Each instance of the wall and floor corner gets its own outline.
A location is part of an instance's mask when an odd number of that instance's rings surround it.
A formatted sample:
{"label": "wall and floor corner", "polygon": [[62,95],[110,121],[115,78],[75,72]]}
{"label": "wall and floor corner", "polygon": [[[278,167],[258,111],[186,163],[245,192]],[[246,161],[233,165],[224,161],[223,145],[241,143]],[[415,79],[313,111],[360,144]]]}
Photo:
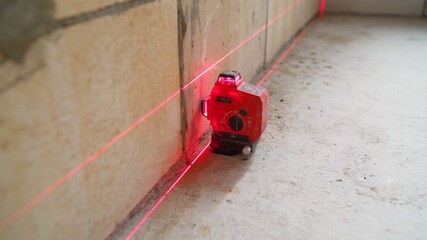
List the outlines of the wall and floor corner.
{"label": "wall and floor corner", "polygon": [[[228,57],[219,63],[179,96],[164,101],[208,67],[226,54],[281,11],[297,1],[228,1],[176,0],[162,1],[146,0],[114,1],[58,1],[54,0],[20,1],[7,0],[0,3],[1,20],[0,25],[0,187],[1,197],[0,201],[1,239],[98,239],[107,237],[115,228],[177,162],[183,164],[187,153],[191,153],[198,140],[208,128],[208,123],[202,119],[198,108],[200,99],[207,95],[218,73],[226,68],[240,70],[247,82],[260,70],[288,40],[318,12],[319,0],[302,0],[283,17]],[[151,114],[151,110],[163,102],[163,106]]]}
{"label": "wall and floor corner", "polygon": [[[249,157],[239,155],[230,157],[206,152],[191,168],[149,217],[143,212],[136,216],[116,239],[164,239],[411,239],[427,239],[427,192],[426,183],[427,135],[427,69],[424,64],[427,53],[427,19],[410,17],[364,16],[349,14],[327,14],[307,28],[303,37],[287,57],[277,67],[262,85],[269,90],[269,123],[253,155]],[[269,68],[259,75],[270,73]]]}
{"label": "wall and floor corner", "polygon": [[427,9],[424,9],[426,0],[409,0],[405,1],[395,0],[362,0],[358,1],[346,0],[326,0],[326,8],[328,12],[350,13],[367,14],[394,15],[409,16],[416,16],[418,17],[423,15],[423,13],[427,12]]}

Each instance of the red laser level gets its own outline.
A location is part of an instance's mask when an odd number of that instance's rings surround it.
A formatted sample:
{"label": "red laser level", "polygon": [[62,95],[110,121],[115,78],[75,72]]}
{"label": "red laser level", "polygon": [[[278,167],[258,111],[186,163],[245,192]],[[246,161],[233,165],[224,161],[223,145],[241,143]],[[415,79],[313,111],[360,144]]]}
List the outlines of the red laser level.
{"label": "red laser level", "polygon": [[242,152],[246,155],[251,153],[264,130],[267,124],[268,116],[268,93],[266,89],[249,83],[244,83],[238,71],[225,70],[220,74],[208,98],[202,101],[201,106],[201,112],[211,123],[213,130],[210,148],[214,152],[227,155],[234,155]]}

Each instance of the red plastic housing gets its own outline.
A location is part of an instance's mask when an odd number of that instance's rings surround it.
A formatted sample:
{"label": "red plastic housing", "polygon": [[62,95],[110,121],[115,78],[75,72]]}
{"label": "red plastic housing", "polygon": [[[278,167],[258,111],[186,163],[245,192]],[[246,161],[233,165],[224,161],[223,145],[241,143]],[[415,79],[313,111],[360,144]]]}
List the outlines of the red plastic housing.
{"label": "red plastic housing", "polygon": [[[231,136],[238,135],[249,138],[249,142],[242,142],[242,144],[248,144],[252,146],[253,143],[257,142],[267,125],[268,117],[268,93],[266,89],[255,85],[243,82],[240,74],[236,71],[231,71],[227,70],[220,74],[212,90],[210,95],[202,104],[202,114],[206,116],[211,123],[214,132],[227,133]],[[244,139],[240,137],[235,139]]]}

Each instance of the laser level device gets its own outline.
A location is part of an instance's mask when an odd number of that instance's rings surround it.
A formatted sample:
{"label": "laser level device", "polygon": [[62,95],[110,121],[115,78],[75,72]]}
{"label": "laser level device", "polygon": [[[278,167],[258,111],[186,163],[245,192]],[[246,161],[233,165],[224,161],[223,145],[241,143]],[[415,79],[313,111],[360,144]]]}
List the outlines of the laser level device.
{"label": "laser level device", "polygon": [[267,125],[268,117],[268,93],[266,89],[255,85],[243,82],[243,79],[238,71],[226,70],[220,74],[209,96],[201,102],[201,112],[210,122],[213,129],[210,147],[213,152],[228,155],[233,155],[241,153],[247,155],[253,152],[257,142]]}

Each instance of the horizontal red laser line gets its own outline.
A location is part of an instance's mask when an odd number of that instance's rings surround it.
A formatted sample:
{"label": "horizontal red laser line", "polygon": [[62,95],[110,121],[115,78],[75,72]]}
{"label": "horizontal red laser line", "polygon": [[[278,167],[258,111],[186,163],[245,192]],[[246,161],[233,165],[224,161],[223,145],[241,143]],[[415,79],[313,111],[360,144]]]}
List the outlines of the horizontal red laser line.
{"label": "horizontal red laser line", "polygon": [[182,90],[183,90],[193,83],[197,80],[207,72],[209,71],[230,55],[248,42],[264,30],[270,25],[276,21],[293,8],[303,0],[297,0],[277,15],[266,24],[258,30],[255,32],[249,37],[238,45],[228,53],[210,66],[210,67],[205,70],[190,82],[186,85],[184,86]]}
{"label": "horizontal red laser line", "polygon": [[142,219],[130,233],[126,238],[126,240],[130,240],[132,237],[140,228],[146,221],[155,210],[156,210],[166,197],[174,188],[179,182],[183,177],[208,148],[210,144],[210,141],[195,158],[185,169],[177,179],[162,196],[150,210],[146,213]]}
{"label": "horizontal red laser line", "polygon": [[121,133],[113,139],[111,140],[96,152],[73,169],[60,179],[46,189],[30,201],[23,206],[17,211],[1,223],[0,227],[6,227],[33,207],[38,203],[50,193],[69,179],[91,162],[115,143],[141,123],[168,102],[180,92],[178,91],[172,95],[167,99],[159,105],[153,109],[144,116]]}
{"label": "horizontal red laser line", "polygon": [[326,5],[325,7],[326,3],[326,0],[320,0],[320,4],[319,13],[320,16],[323,16],[325,11]]}
{"label": "horizontal red laser line", "polygon": [[[161,203],[172,190],[191,167],[198,159],[203,153],[206,150],[210,143],[208,143],[208,144],[201,152],[190,164],[179,177],[158,201],[148,212],[136,226],[126,238],[126,240],[130,240],[132,237],[140,228],[146,221],[153,212],[158,208]],[[298,36],[293,42],[292,44],[272,67],[269,71],[264,77],[258,84],[259,87],[271,74],[284,59],[295,46],[308,30],[317,22],[320,17],[320,15],[316,19],[309,24]]]}
{"label": "horizontal red laser line", "polygon": [[318,17],[307,26],[295,39],[292,43],[283,54],[279,59],[272,67],[267,73],[261,80],[257,85],[257,86],[261,86],[266,79],[273,73],[278,66],[288,55],[292,50],[298,43],[309,29],[317,22],[320,17],[320,14],[319,17]]}
{"label": "horizontal red laser line", "polygon": [[72,177],[78,172],[117,142],[118,141],[156,112],[162,107],[172,100],[176,96],[190,86],[199,79],[207,72],[209,71],[230,55],[248,42],[264,30],[270,25],[282,17],[289,11],[303,0],[297,0],[277,15],[266,24],[241,43],[224,56],[217,61],[197,76],[191,81],[185,85],[162,102],[157,106],[147,113],[141,118],[117,136],[108,142],[102,147],[70,171],[64,176],[60,179],[51,185],[35,197],[30,201],[25,204],[15,212],[7,217],[7,218],[0,223],[0,228],[3,228],[9,225],[36,205],[54,190]]}

